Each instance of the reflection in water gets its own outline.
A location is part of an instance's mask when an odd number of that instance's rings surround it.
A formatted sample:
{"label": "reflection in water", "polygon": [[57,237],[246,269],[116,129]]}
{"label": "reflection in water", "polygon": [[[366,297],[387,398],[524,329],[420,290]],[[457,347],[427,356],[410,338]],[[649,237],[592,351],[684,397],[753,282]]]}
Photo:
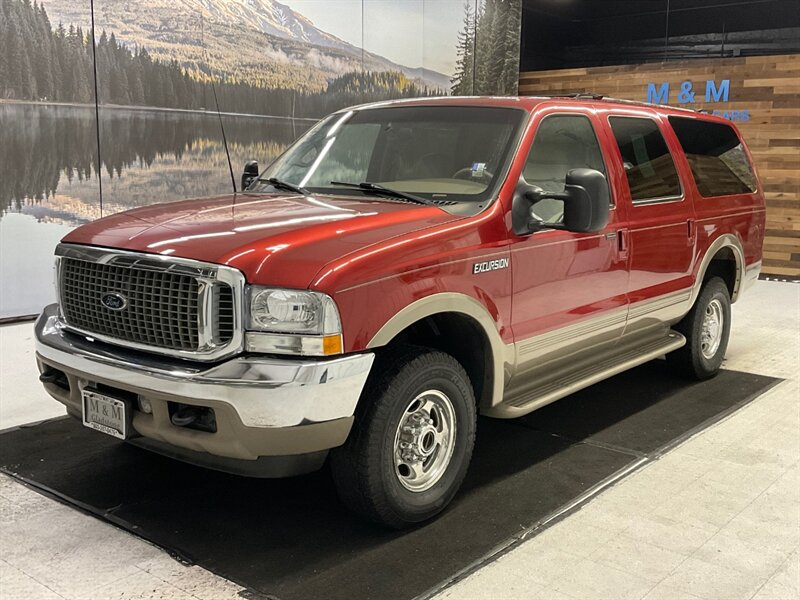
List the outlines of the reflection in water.
{"label": "reflection in water", "polygon": [[[105,215],[148,204],[231,192],[231,184],[217,115],[100,108],[103,202],[101,208],[96,169],[96,144],[93,108],[0,103],[0,256],[0,318],[37,312],[52,299],[52,253],[55,243],[73,227]],[[310,122],[247,117],[223,117],[237,181],[245,161],[253,158],[265,165],[310,126]],[[26,292],[22,294],[20,282],[24,281]]]}
{"label": "reflection in water", "polygon": [[[157,202],[229,192],[231,185],[217,115],[102,108],[100,114],[103,202],[101,210],[96,174],[96,145],[93,108],[18,104],[0,104],[0,215],[11,210],[35,215],[41,219],[54,219],[75,225],[114,212]],[[270,161],[309,126],[309,122],[248,117],[223,117],[237,179],[245,160],[255,158],[263,165]]]}

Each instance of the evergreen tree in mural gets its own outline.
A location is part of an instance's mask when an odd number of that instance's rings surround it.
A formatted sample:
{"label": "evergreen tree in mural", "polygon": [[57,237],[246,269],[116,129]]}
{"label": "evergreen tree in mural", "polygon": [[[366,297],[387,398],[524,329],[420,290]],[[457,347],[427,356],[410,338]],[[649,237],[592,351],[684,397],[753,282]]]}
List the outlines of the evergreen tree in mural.
{"label": "evergreen tree in mural", "polygon": [[464,6],[464,13],[463,28],[458,35],[456,72],[451,80],[452,84],[451,92],[455,95],[469,95],[473,93],[475,59],[475,14],[473,8],[474,1],[466,0]]}
{"label": "evergreen tree in mural", "polygon": [[[214,108],[210,80],[212,76],[219,80],[217,87],[221,109],[227,112],[318,117],[349,104],[441,93],[423,89],[400,72],[367,72],[347,73],[330,82],[326,90],[314,93],[295,90],[258,87],[245,83],[228,81],[226,77],[208,72],[191,75],[175,60],[166,62],[153,59],[144,47],[129,48],[117,40],[115,33],[101,32],[96,45],[99,102],[103,104],[148,106],[168,108],[197,109]],[[91,35],[71,25],[66,29],[61,23],[54,31],[43,5],[27,0],[0,0],[0,98],[20,100],[47,101],[84,104],[94,102],[93,67]]]}
{"label": "evergreen tree in mural", "polygon": [[520,45],[521,9],[520,0],[481,0],[476,14],[474,8],[474,1],[466,0],[464,12],[464,26],[458,38],[458,59],[451,90],[454,95],[515,95],[518,89],[518,72]]}

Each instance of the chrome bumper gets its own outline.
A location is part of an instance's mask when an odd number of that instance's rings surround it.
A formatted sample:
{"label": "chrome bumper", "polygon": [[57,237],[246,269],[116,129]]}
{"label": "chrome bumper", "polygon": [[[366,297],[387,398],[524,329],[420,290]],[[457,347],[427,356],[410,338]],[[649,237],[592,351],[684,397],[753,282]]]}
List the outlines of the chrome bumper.
{"label": "chrome bumper", "polygon": [[45,308],[35,325],[36,351],[45,362],[79,372],[91,374],[101,379],[181,398],[188,398],[200,403],[205,401],[228,404],[238,415],[244,427],[265,428],[285,428],[352,417],[374,359],[374,354],[367,353],[326,360],[282,359],[253,355],[234,358],[214,366],[202,365],[134,352],[95,341],[86,336],[65,332],[56,304]]}

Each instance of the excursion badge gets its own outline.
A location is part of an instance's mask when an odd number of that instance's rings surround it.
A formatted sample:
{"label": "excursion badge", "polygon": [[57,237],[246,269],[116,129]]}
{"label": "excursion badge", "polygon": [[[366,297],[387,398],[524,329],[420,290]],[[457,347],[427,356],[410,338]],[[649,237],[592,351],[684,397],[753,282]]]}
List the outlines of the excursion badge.
{"label": "excursion badge", "polygon": [[478,274],[491,271],[508,268],[509,264],[509,258],[499,258],[501,259],[491,260],[473,264],[473,274]]}

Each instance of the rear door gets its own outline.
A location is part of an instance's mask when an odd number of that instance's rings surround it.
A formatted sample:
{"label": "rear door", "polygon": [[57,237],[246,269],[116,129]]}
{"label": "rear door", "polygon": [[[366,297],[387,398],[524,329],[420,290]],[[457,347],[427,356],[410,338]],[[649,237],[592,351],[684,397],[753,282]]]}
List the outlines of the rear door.
{"label": "rear door", "polygon": [[681,151],[666,122],[654,111],[646,109],[617,109],[608,111],[604,120],[615,146],[610,159],[617,162],[625,174],[622,182],[620,201],[629,207],[629,226],[624,243],[630,252],[629,311],[625,335],[635,335],[675,320],[687,311],[691,290],[695,242],[696,238],[693,201],[680,178],[675,158]]}

